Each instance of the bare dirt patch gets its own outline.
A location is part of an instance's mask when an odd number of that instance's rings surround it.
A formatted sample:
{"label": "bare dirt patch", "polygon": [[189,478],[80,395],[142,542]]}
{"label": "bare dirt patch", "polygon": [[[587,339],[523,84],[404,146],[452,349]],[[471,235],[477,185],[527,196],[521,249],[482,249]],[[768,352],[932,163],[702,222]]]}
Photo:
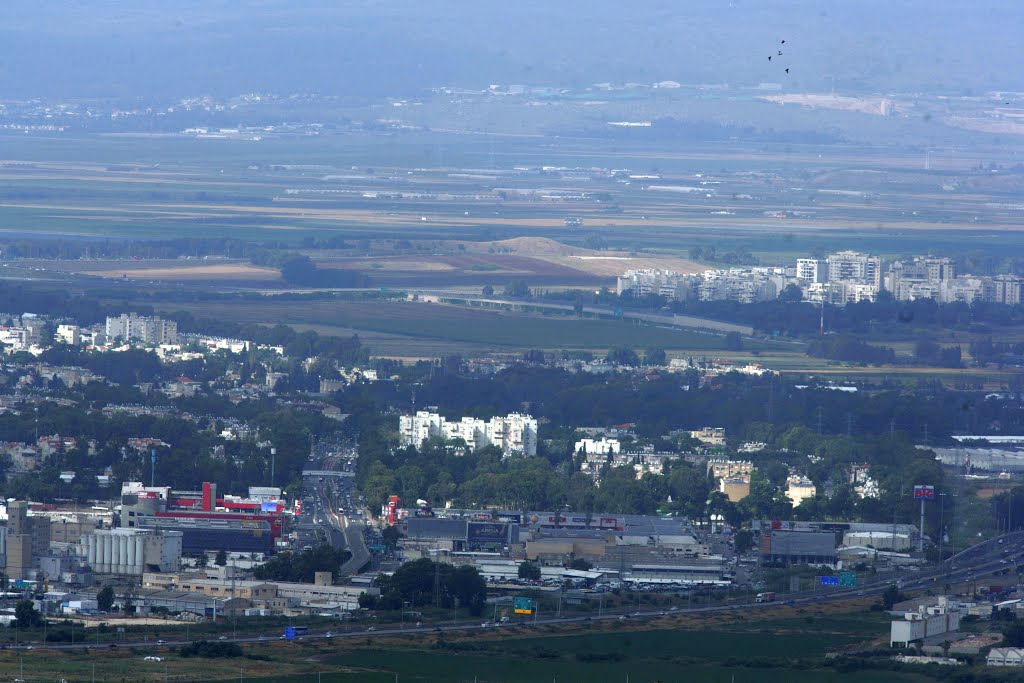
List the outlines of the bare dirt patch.
{"label": "bare dirt patch", "polygon": [[588,249],[569,245],[548,238],[530,237],[520,237],[507,240],[466,244],[466,252],[495,252],[528,257],[600,277],[616,277],[627,270],[644,269],[660,269],[686,273],[695,273],[705,271],[705,266],[691,260],[673,256]]}

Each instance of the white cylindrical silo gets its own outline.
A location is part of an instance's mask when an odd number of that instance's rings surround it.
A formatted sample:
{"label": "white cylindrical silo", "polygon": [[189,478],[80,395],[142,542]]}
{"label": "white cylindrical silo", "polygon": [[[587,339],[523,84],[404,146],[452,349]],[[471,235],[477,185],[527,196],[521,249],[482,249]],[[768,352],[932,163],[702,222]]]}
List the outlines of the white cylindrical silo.
{"label": "white cylindrical silo", "polygon": [[128,546],[131,539],[126,535],[120,535],[119,542],[120,550],[117,574],[131,573],[128,567]]}
{"label": "white cylindrical silo", "polygon": [[112,534],[111,537],[112,544],[111,557],[111,573],[120,573],[118,569],[121,561],[121,553],[123,538],[122,534]]}
{"label": "white cylindrical silo", "polygon": [[134,569],[137,563],[136,546],[137,537],[134,535],[129,538],[127,550],[126,564],[130,567]]}
{"label": "white cylindrical silo", "polygon": [[133,551],[135,559],[133,565],[135,573],[139,575],[143,574],[144,564],[144,547],[145,539],[141,534],[133,539]]}
{"label": "white cylindrical silo", "polygon": [[99,537],[102,539],[102,558],[101,565],[103,566],[102,573],[109,573],[112,564],[113,550],[112,536],[105,534]]}

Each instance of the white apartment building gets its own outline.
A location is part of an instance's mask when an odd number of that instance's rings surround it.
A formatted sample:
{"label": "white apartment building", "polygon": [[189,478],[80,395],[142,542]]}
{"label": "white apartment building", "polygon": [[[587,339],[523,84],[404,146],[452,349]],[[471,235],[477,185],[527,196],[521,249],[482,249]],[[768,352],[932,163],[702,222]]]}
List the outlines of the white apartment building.
{"label": "white apartment building", "polygon": [[80,328],[76,325],[62,324],[57,327],[55,338],[57,342],[76,346],[80,344],[81,340],[81,333]]}
{"label": "white apartment building", "polygon": [[774,299],[778,294],[777,286],[768,268],[731,268],[705,271],[698,287],[699,298],[703,301],[725,300],[749,303]]}
{"label": "white apartment building", "polygon": [[106,317],[105,331],[107,339],[112,340],[118,338],[126,341],[131,340],[136,340],[152,344],[174,344],[178,342],[177,324],[173,321],[166,321],[158,317],[145,317],[132,313],[113,317]]}
{"label": "white apartment building", "polygon": [[837,282],[873,285],[877,289],[881,289],[881,261],[879,257],[852,251],[841,251],[827,256],[828,274],[828,282]]}
{"label": "white apartment building", "polygon": [[618,454],[621,449],[621,445],[618,439],[612,439],[605,437],[599,439],[585,438],[575,443],[574,450],[575,453],[597,454]]}
{"label": "white apartment building", "polygon": [[629,270],[617,279],[617,294],[621,295],[627,292],[638,298],[650,294],[657,294],[671,300],[685,300],[691,290],[694,276],[682,274],[672,271],[656,269]]}
{"label": "white apartment building", "polygon": [[15,351],[27,348],[29,341],[29,331],[24,328],[17,328],[13,327],[9,328],[4,327],[0,329],[0,344],[10,348]]}
{"label": "white apartment building", "polygon": [[803,501],[816,495],[816,487],[808,478],[797,475],[790,475],[787,479],[787,486],[786,495],[789,499],[794,507],[799,506]]}
{"label": "white apartment building", "polygon": [[799,281],[807,284],[828,282],[828,263],[825,259],[808,258],[797,260],[797,267],[796,276]]}
{"label": "white apartment building", "polygon": [[992,302],[1010,305],[1019,305],[1022,301],[1022,285],[1024,281],[1021,277],[1013,275],[1001,274],[992,278]]}
{"label": "white apartment building", "polygon": [[531,416],[517,413],[512,413],[504,417],[494,417],[487,421],[478,418],[464,417],[457,421],[449,421],[438,414],[428,411],[418,411],[413,415],[404,415],[400,417],[399,431],[401,444],[418,446],[431,438],[441,438],[445,440],[462,439],[472,451],[491,445],[498,447],[505,456],[514,454],[537,455],[537,420]]}

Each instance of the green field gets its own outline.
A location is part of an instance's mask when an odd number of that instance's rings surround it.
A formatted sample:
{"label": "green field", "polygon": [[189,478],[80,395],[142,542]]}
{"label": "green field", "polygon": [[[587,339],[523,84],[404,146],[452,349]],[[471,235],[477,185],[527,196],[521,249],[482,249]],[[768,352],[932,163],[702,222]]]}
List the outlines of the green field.
{"label": "green field", "polygon": [[[26,681],[48,680],[125,682],[253,680],[334,683],[413,681],[420,683],[531,683],[551,680],[586,683],[673,681],[716,683],[779,681],[844,683],[921,682],[932,680],[926,667],[912,667],[900,671],[886,670],[886,656],[874,660],[881,669],[843,670],[827,665],[826,653],[851,653],[862,647],[875,648],[887,632],[888,617],[852,603],[845,607],[780,608],[776,614],[730,612],[716,615],[668,617],[649,624],[614,621],[576,627],[541,626],[539,630],[519,627],[397,637],[371,634],[341,639],[243,644],[244,657],[210,660],[180,657],[175,648],[154,646],[150,649],[110,649],[63,651],[0,652],[0,676],[19,676],[23,665]],[[146,655],[159,655],[163,661],[143,661]]]}
{"label": "green field", "polygon": [[[244,306],[220,303],[160,304],[164,311],[186,310],[197,316],[247,323],[309,325],[328,335],[334,326],[347,332],[365,330],[406,336],[410,339],[409,355],[416,355],[414,340],[418,338],[487,345],[512,350],[533,348],[550,349],[606,349],[613,346],[624,345],[639,349],[655,347],[680,351],[711,351],[725,349],[724,336],[637,324],[621,320],[578,319],[565,316],[540,316],[471,309],[448,305],[400,302],[360,302],[342,301],[282,302],[269,299],[264,302],[246,301]],[[766,342],[749,342],[755,348],[773,349],[773,344]]]}

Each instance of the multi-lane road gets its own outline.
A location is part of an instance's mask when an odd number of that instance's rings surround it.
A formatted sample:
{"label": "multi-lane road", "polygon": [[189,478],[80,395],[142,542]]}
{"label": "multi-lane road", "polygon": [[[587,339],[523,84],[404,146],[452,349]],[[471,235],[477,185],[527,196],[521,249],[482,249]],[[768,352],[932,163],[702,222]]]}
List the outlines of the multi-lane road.
{"label": "multi-lane road", "polygon": [[359,509],[358,493],[353,486],[353,474],[358,453],[354,447],[340,447],[313,455],[314,471],[326,474],[305,477],[316,501],[316,523],[325,533],[333,548],[349,550],[351,556],[341,567],[340,572],[344,575],[352,575],[357,573],[369,562],[370,554],[365,542],[366,518]]}
{"label": "multi-lane road", "polygon": [[[597,616],[557,616],[528,618],[505,625],[475,621],[458,623],[358,628],[301,636],[306,640],[394,635],[427,634],[439,632],[470,632],[490,628],[528,627],[544,625],[567,625],[601,621],[617,621],[630,622],[669,616],[747,610],[770,610],[785,606],[825,603],[879,595],[891,585],[891,579],[849,588],[842,588],[765,603],[740,602],[710,605],[704,607],[627,611],[607,610]],[[924,569],[915,577],[903,579],[900,583],[902,590],[918,590],[950,583],[963,583],[987,578],[1007,571],[1014,572],[1017,566],[1024,563],[1024,532],[1013,532],[984,542],[959,553],[945,563],[945,571],[939,568]],[[118,648],[149,649],[184,645],[187,640],[175,639],[166,641],[130,642],[116,644]],[[280,638],[280,633],[258,636],[233,637],[221,636],[221,640],[239,643],[271,642]],[[80,643],[76,644],[46,645],[46,649],[60,650],[108,648],[109,644]],[[17,650],[44,649],[40,644],[9,645]]]}

